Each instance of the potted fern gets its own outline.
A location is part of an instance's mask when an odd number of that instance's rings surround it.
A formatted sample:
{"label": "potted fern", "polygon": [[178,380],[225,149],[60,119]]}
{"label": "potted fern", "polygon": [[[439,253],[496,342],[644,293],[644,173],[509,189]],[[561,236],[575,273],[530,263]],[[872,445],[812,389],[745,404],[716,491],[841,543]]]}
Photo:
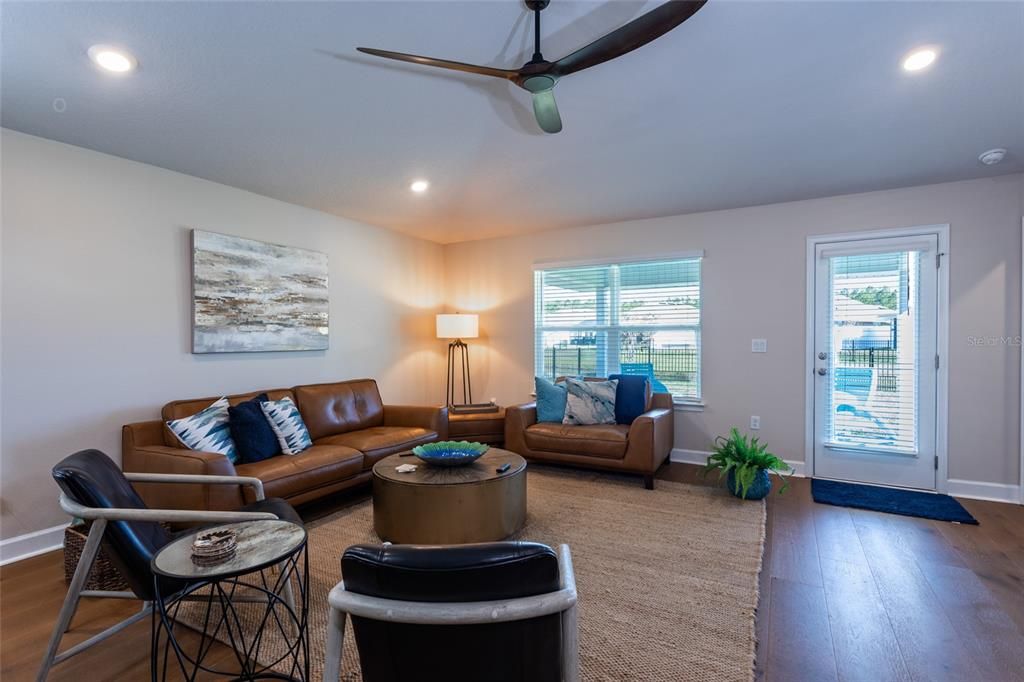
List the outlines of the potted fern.
{"label": "potted fern", "polygon": [[789,486],[784,475],[792,471],[791,467],[775,455],[767,451],[767,445],[760,443],[757,437],[749,438],[734,427],[728,438],[721,436],[716,437],[713,453],[708,457],[704,473],[705,477],[713,470],[719,470],[719,481],[723,476],[727,477],[727,487],[736,496],[742,499],[755,500],[763,499],[771,490],[770,472],[774,473],[782,479],[783,483],[780,494]]}

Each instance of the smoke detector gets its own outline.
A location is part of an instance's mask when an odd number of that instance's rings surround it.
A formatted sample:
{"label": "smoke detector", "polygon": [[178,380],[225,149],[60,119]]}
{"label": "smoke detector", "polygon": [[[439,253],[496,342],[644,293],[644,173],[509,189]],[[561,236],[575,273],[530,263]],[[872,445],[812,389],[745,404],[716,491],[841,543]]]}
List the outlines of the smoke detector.
{"label": "smoke detector", "polygon": [[1008,150],[1001,148],[996,148],[984,152],[977,157],[981,163],[988,166],[994,165],[1000,163],[1004,158]]}

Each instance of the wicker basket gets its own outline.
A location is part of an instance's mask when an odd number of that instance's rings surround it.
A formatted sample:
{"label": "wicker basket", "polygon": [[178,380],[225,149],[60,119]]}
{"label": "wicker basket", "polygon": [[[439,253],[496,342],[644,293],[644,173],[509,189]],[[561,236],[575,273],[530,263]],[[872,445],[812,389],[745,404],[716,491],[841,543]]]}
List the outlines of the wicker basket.
{"label": "wicker basket", "polygon": [[[121,591],[130,589],[128,584],[110,561],[102,545],[82,589],[91,590]],[[65,582],[70,583],[86,543],[89,527],[88,523],[66,527],[64,535],[64,568]]]}

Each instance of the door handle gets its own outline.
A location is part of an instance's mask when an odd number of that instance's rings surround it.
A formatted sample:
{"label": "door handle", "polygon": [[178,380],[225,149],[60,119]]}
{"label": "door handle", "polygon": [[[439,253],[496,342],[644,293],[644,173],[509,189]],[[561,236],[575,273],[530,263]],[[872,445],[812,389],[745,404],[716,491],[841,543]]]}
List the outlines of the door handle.
{"label": "door handle", "polygon": [[828,372],[827,368],[821,367],[823,368],[818,368],[817,373],[821,376],[825,376]]}
{"label": "door handle", "polygon": [[819,360],[823,360],[827,359],[828,356],[826,352],[819,352],[817,356]]}

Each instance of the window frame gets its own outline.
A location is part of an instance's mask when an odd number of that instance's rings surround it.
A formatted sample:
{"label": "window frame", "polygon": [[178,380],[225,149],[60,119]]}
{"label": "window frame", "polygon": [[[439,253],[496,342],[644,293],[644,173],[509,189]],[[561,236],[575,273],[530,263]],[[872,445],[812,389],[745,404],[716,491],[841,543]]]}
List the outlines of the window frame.
{"label": "window frame", "polygon": [[[536,375],[544,376],[544,354],[539,352],[541,335],[548,332],[609,334],[603,358],[598,357],[598,366],[607,365],[609,360],[619,355],[619,340],[623,332],[695,331],[698,339],[696,351],[696,377],[697,395],[678,395],[670,392],[675,408],[685,411],[698,411],[704,409],[703,374],[703,344],[704,308],[703,261],[706,255],[703,250],[659,254],[655,256],[621,259],[596,259],[563,261],[539,261],[534,264],[534,325],[533,336],[534,370]],[[619,325],[620,302],[620,266],[648,263],[670,263],[685,260],[696,260],[698,297],[700,301],[697,324],[646,325],[640,324]],[[541,325],[541,316],[543,301],[542,274],[546,272],[587,267],[607,267],[612,278],[609,287],[611,302],[611,319],[608,325]]]}

